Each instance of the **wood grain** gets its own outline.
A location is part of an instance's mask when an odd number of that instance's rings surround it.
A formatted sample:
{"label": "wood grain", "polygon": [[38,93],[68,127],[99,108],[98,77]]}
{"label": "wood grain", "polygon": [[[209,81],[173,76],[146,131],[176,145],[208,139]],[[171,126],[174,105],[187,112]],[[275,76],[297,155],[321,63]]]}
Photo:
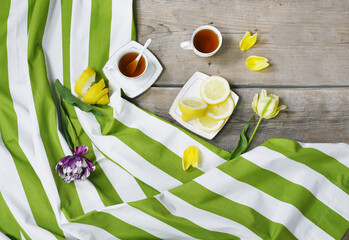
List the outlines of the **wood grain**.
{"label": "wood grain", "polygon": [[[154,40],[149,48],[158,56],[165,69],[164,73],[157,82],[157,86],[167,86],[171,84],[183,84],[194,71],[202,71],[210,75],[217,74],[224,76],[233,84],[239,86],[349,86],[348,76],[349,72],[349,1],[235,1],[227,0],[203,1],[161,1],[143,0],[136,2],[138,41],[143,42],[150,37]],[[192,33],[198,26],[211,24],[220,29],[223,35],[223,46],[215,56],[210,58],[199,58],[191,51],[182,50],[179,45],[183,41],[189,40]],[[260,72],[253,72],[245,67],[245,59],[251,55],[260,55],[268,58],[271,64],[269,68]],[[246,30],[260,33],[256,46],[246,52],[241,52],[238,45]]]}
{"label": "wood grain", "polygon": [[[285,104],[288,108],[279,114],[276,118],[263,121],[259,128],[251,147],[258,145],[270,138],[289,138],[304,142],[344,142],[349,143],[349,113],[348,109],[349,101],[349,89],[339,89],[335,88],[329,89],[283,89],[275,88],[266,90],[280,96],[281,104]],[[227,150],[231,151],[236,144],[240,133],[244,125],[254,113],[251,106],[253,95],[261,89],[254,89],[238,88],[233,90],[240,96],[240,100],[232,116],[222,130],[211,142]],[[142,95],[134,100],[135,103],[145,109],[165,119],[178,125],[168,113],[171,105],[181,88],[165,88],[153,87]]]}
{"label": "wood grain", "polygon": [[[287,138],[305,142],[349,142],[349,1],[335,0],[310,0],[304,1],[270,0],[266,1],[256,0],[243,1],[231,0],[135,0],[135,20],[139,42],[144,43],[149,37],[153,40],[149,48],[158,58],[164,67],[164,71],[152,88],[134,100],[136,104],[178,125],[168,114],[169,108],[181,88],[194,72],[200,71],[210,75],[218,74],[226,78],[235,92],[242,98],[229,121],[219,134],[211,142],[229,151],[235,147],[240,131],[253,113],[251,106],[253,95],[263,88],[280,96],[282,103],[288,106],[287,110],[280,113],[275,119],[265,120],[261,124],[251,147],[255,147],[270,138]],[[215,56],[208,58],[200,58],[191,51],[182,50],[179,46],[181,42],[189,40],[193,31],[200,25],[213,25],[221,31],[223,36],[223,45]],[[271,66],[259,72],[253,72],[246,68],[245,61],[249,55],[257,55],[269,58]],[[258,33],[258,40],[255,46],[246,52],[240,52],[239,43],[246,30]],[[349,231],[343,239],[349,240]]]}

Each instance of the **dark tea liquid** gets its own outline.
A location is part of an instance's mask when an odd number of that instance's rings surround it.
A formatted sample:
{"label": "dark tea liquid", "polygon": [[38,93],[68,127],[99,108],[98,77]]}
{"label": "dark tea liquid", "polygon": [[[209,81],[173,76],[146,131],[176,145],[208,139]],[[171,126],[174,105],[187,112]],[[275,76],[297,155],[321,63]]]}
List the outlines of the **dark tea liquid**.
{"label": "dark tea liquid", "polygon": [[145,71],[146,63],[144,58],[142,55],[138,63],[138,65],[134,73],[130,74],[132,73],[127,72],[126,68],[129,63],[130,63],[137,58],[138,54],[139,53],[133,52],[131,52],[126,54],[122,57],[121,58],[119,62],[119,69],[122,74],[128,77],[136,77],[140,75]]}
{"label": "dark tea liquid", "polygon": [[193,44],[194,42],[194,46],[199,52],[206,53],[210,53],[216,50],[219,45],[219,38],[217,34],[213,31],[208,29],[203,29],[195,34]]}

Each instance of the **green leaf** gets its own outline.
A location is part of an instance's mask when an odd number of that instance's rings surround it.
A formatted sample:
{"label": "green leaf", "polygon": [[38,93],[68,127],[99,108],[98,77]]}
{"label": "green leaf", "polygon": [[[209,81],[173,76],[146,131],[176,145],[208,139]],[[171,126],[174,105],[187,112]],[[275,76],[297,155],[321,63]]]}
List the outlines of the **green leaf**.
{"label": "green leaf", "polygon": [[78,99],[67,89],[60,83],[58,79],[55,82],[55,89],[58,94],[64,99],[64,101],[75,106],[76,106],[83,111],[88,112],[90,112],[96,116],[103,116],[103,113],[99,111],[98,111],[92,107],[90,105],[86,104]]}
{"label": "green leaf", "polygon": [[240,135],[240,137],[237,146],[232,152],[230,158],[230,160],[235,158],[239,156],[246,151],[249,145],[248,140],[246,136],[246,134],[253,119],[254,119],[255,115],[253,115],[249,121],[244,127]]}
{"label": "green leaf", "polygon": [[58,110],[61,121],[61,130],[66,141],[70,149],[73,149],[73,145],[74,145],[70,136],[67,129],[68,129],[68,118],[64,109],[63,100],[61,96],[59,95],[58,94],[59,100],[59,106]]}

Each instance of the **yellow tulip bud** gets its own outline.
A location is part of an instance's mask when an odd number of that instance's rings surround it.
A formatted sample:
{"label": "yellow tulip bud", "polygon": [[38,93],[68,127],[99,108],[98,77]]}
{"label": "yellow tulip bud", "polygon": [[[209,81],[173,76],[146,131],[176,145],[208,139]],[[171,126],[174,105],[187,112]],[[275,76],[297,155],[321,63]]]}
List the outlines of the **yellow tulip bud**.
{"label": "yellow tulip bud", "polygon": [[268,119],[273,118],[282,110],[286,108],[286,106],[284,105],[278,106],[279,104],[279,97],[273,94],[271,94],[267,95],[267,91],[263,89],[260,94],[258,93],[254,96],[253,100],[252,105],[253,110],[262,118]]}

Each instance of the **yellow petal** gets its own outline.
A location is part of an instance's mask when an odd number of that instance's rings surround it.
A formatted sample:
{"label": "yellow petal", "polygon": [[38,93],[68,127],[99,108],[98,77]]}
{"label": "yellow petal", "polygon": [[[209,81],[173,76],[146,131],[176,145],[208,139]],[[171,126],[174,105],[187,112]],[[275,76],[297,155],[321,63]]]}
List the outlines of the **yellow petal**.
{"label": "yellow petal", "polygon": [[257,35],[259,34],[255,33],[255,34],[251,36],[250,32],[246,31],[245,35],[242,40],[241,39],[239,46],[240,44],[240,49],[243,51],[245,51],[249,49],[255,44],[257,40]]}
{"label": "yellow petal", "polygon": [[82,97],[83,97],[86,92],[90,86],[95,80],[96,73],[93,69],[88,66],[83,72],[81,76],[76,80],[75,88],[74,89],[77,94]]}
{"label": "yellow petal", "polygon": [[103,79],[100,80],[100,81],[91,87],[90,87],[86,93],[83,97],[83,101],[88,104],[96,104],[96,103],[100,97],[101,98],[104,94],[108,93],[108,89],[102,89],[105,87],[105,83]]}
{"label": "yellow petal", "polygon": [[109,97],[107,92],[106,94],[105,94],[100,98],[98,100],[96,103],[96,104],[101,105],[106,105],[110,102]]}
{"label": "yellow petal", "polygon": [[199,151],[195,146],[190,146],[186,149],[185,150],[183,154],[182,162],[182,166],[185,171],[186,170],[191,166],[198,167]]}
{"label": "yellow petal", "polygon": [[246,66],[250,69],[254,71],[258,71],[263,69],[269,66],[268,59],[263,57],[255,56],[251,56],[246,59]]}

